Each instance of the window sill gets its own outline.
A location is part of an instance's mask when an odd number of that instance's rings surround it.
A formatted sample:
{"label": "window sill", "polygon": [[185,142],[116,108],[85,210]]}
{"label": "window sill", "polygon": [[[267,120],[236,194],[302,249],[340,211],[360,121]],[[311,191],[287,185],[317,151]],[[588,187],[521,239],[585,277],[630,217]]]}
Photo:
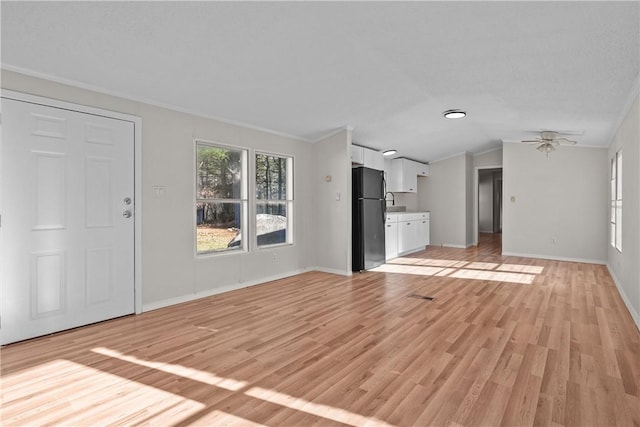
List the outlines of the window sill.
{"label": "window sill", "polygon": [[217,257],[221,257],[233,255],[240,255],[248,253],[248,251],[246,250],[226,250],[224,251],[214,251],[208,252],[196,253],[196,259],[209,258]]}
{"label": "window sill", "polygon": [[294,246],[294,243],[276,243],[278,244],[267,245],[257,246],[257,249],[258,251],[263,250],[267,250],[277,248]]}

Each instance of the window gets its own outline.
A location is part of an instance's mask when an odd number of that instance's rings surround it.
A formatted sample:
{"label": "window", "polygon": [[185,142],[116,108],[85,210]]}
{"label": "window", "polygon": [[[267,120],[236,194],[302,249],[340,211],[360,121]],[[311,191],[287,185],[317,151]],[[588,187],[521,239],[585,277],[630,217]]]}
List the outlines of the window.
{"label": "window", "polygon": [[619,251],[622,251],[622,168],[622,150],[619,150],[614,156],[611,161],[611,203],[610,220],[611,226],[610,231],[611,245]]}
{"label": "window", "polygon": [[255,174],[256,184],[256,235],[258,247],[280,244],[293,244],[292,220],[293,216],[293,157],[256,153],[256,170]]}
{"label": "window", "polygon": [[246,245],[241,238],[242,231],[246,229],[247,195],[246,167],[247,161],[247,150],[219,146],[204,142],[196,141],[196,250],[198,254],[239,250],[246,250]]}

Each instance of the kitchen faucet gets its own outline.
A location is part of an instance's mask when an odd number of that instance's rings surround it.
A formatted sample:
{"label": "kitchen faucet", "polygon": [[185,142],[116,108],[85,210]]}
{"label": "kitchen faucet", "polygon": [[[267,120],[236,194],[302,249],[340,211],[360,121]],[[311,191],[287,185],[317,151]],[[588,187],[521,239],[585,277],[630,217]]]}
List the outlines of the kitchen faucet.
{"label": "kitchen faucet", "polygon": [[387,195],[390,194],[392,195],[392,206],[395,206],[395,196],[393,192],[386,192],[385,195],[385,201],[387,201]]}

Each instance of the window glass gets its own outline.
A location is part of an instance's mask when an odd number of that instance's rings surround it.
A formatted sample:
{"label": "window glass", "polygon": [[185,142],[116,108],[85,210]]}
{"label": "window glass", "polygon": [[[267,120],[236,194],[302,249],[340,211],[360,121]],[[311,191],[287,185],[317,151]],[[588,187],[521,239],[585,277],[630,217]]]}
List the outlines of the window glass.
{"label": "window glass", "polygon": [[622,251],[622,149],[615,154],[611,161],[611,183],[610,190],[611,194],[610,211],[610,239],[611,245],[620,251]]}
{"label": "window glass", "polygon": [[197,150],[198,175],[197,180],[197,197],[204,199],[241,199],[242,175],[242,171],[243,167],[242,163],[243,151],[198,144]]}
{"label": "window glass", "polygon": [[293,161],[291,157],[257,153],[256,158],[256,231],[257,247],[279,244],[293,243],[292,228],[293,194],[292,187]]}
{"label": "window glass", "polygon": [[245,229],[247,204],[246,193],[246,150],[222,147],[202,142],[196,142],[196,250],[198,254],[236,250],[243,250],[247,247],[242,243],[241,232]]}

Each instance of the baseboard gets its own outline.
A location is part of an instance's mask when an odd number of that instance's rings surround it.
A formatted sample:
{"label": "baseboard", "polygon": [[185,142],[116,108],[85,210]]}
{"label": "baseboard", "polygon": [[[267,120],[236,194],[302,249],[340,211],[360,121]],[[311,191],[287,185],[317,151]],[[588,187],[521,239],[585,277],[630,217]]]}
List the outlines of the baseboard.
{"label": "baseboard", "polygon": [[154,310],[211,296],[235,290],[249,287],[285,278],[310,271],[315,270],[315,268],[306,268],[304,269],[296,270],[264,278],[224,286],[197,292],[163,300],[146,304],[143,304],[142,311],[145,312]]}
{"label": "baseboard", "polygon": [[398,257],[407,255],[422,251],[423,251],[427,248],[425,247],[419,247],[417,248],[411,249],[411,250],[400,253],[398,253]]}
{"label": "baseboard", "polygon": [[613,269],[609,263],[606,263],[607,268],[613,281],[616,286],[621,297],[626,306],[626,307],[635,323],[635,324],[640,332],[640,315],[635,310],[625,292]]}
{"label": "baseboard", "polygon": [[596,260],[579,258],[565,257],[561,257],[549,255],[533,254],[528,254],[508,252],[502,252],[502,256],[510,256],[530,258],[543,259],[558,261],[574,262],[583,263],[605,265],[607,261],[601,260]]}
{"label": "baseboard", "polygon": [[316,267],[311,268],[308,270],[313,270],[317,271],[322,272],[344,276],[350,276],[354,273],[351,271],[347,271],[316,266]]}

